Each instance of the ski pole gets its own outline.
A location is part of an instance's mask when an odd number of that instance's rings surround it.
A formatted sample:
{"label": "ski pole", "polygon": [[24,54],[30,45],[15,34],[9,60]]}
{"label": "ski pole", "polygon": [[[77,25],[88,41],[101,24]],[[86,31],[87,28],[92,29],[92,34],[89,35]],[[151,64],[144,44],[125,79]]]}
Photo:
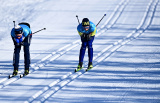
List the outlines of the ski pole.
{"label": "ski pole", "polygon": [[14,25],[14,29],[15,27],[15,21],[13,21]]}
{"label": "ski pole", "polygon": [[42,28],[44,29],[41,29],[31,34],[34,34],[43,30],[46,30],[46,28]]}
{"label": "ski pole", "polygon": [[101,19],[97,24],[96,27],[97,27],[104,17],[105,16],[107,15],[105,13],[104,15]]}
{"label": "ski pole", "polygon": [[78,15],[76,15],[79,25],[80,23],[78,17]]}

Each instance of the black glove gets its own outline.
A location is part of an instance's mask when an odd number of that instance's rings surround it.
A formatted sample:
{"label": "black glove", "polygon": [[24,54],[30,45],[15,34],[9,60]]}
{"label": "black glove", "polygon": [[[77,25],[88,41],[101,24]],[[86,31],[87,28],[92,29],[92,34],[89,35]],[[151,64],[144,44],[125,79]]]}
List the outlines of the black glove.
{"label": "black glove", "polygon": [[85,34],[84,32],[81,36],[81,38],[84,40],[88,40],[86,41],[90,40],[91,35],[89,34]]}
{"label": "black glove", "polygon": [[81,36],[82,39],[86,39],[86,35],[88,34],[83,33]]}
{"label": "black glove", "polygon": [[88,34],[86,39],[89,40],[90,40],[91,35],[89,34]]}
{"label": "black glove", "polygon": [[21,44],[20,43],[16,43],[16,46],[20,46]]}
{"label": "black glove", "polygon": [[20,46],[24,44],[24,42],[19,42],[21,43],[17,43],[14,45],[19,46]]}

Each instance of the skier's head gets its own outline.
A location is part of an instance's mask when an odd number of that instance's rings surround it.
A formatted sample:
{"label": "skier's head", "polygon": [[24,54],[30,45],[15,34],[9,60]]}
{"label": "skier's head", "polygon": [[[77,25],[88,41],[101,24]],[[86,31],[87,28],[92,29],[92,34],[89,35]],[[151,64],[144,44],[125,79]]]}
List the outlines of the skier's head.
{"label": "skier's head", "polygon": [[23,29],[20,25],[16,25],[18,26],[15,26],[14,30],[15,28],[15,34],[18,39],[20,39],[22,37]]}
{"label": "skier's head", "polygon": [[88,18],[84,18],[82,21],[82,25],[85,31],[86,29],[86,31],[89,30],[90,23]]}

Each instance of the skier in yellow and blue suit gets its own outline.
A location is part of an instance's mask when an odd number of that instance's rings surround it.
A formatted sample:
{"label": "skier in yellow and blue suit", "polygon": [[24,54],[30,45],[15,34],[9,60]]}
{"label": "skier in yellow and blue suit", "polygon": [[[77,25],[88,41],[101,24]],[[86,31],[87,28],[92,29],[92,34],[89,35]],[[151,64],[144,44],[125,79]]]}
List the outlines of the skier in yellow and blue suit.
{"label": "skier in yellow and blue suit", "polygon": [[77,30],[81,38],[82,45],[80,51],[79,59],[79,63],[77,68],[76,71],[80,71],[78,70],[82,69],[83,61],[85,53],[86,47],[88,47],[88,55],[89,59],[88,68],[87,68],[88,70],[92,68],[93,68],[92,62],[93,60],[93,49],[92,44],[94,40],[95,34],[97,33],[96,26],[93,22],[89,21],[89,20],[88,18],[84,18],[82,21],[82,23],[78,25]]}

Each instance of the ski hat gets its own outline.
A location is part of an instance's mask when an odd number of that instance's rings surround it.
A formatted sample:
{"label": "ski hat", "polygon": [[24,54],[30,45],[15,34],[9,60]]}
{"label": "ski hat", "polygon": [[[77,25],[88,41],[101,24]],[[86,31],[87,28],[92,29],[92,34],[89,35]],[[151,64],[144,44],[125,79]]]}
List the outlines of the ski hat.
{"label": "ski hat", "polygon": [[88,18],[84,18],[82,21],[82,26],[90,26],[89,19]]}
{"label": "ski hat", "polygon": [[15,28],[15,34],[19,34],[23,33],[23,29],[20,25],[16,25],[18,26],[15,26],[14,30]]}

